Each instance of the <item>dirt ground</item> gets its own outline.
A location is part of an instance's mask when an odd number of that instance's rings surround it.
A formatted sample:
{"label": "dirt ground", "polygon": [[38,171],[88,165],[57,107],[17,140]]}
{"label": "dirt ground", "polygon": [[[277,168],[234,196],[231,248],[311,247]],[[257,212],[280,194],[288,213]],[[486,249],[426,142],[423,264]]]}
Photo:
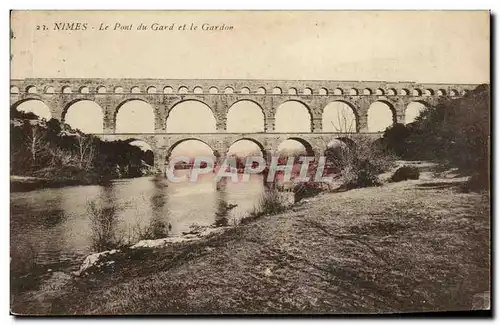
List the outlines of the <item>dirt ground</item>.
{"label": "dirt ground", "polygon": [[419,180],[387,184],[380,187],[360,189],[339,193],[326,193],[302,202],[285,213],[267,216],[188,246],[140,251],[115,264],[103,273],[71,280],[69,284],[26,294],[14,300],[12,311],[18,313],[91,314],[186,313],[383,313],[429,311],[450,311],[488,308],[490,284],[490,215],[488,194],[461,193],[458,186],[464,179],[423,177]]}

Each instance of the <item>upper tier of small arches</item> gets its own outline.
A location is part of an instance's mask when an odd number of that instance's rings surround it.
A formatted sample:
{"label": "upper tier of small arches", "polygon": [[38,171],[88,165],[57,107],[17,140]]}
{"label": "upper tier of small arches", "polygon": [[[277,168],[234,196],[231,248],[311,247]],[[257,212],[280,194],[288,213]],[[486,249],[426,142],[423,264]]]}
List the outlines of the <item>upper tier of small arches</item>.
{"label": "upper tier of small arches", "polygon": [[449,96],[453,97],[467,94],[467,90],[447,89],[440,88],[436,89],[428,88],[402,88],[398,89],[394,88],[336,88],[332,89],[322,88],[314,89],[310,87],[299,88],[295,87],[284,89],[280,87],[267,88],[263,87],[259,87],[252,89],[248,87],[244,87],[237,89],[230,86],[220,89],[214,86],[205,88],[200,86],[190,87],[186,86],[174,87],[170,86],[158,87],[153,85],[144,87],[137,86],[127,87],[117,86],[113,87],[101,85],[99,86],[72,86],[66,85],[59,88],[50,85],[40,88],[34,85],[30,85],[21,90],[16,86],[11,86],[10,91],[11,94],[17,94],[22,92],[29,93],[37,93],[54,94],[58,93],[67,94],[75,93],[86,94],[92,93],[97,94],[201,94],[237,94],[260,95],[310,96],[325,96],[329,95],[338,96],[412,96],[416,97],[429,96]]}

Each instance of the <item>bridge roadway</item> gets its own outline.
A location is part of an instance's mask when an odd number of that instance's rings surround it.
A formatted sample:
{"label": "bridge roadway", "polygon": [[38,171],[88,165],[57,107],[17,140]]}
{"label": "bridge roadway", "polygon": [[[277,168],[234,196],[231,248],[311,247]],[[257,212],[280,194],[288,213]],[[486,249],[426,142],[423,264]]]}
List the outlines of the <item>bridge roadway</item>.
{"label": "bridge roadway", "polygon": [[186,101],[196,101],[206,104],[211,110],[215,119],[218,132],[227,130],[227,114],[233,105],[240,101],[250,101],[256,104],[262,109],[265,132],[275,132],[276,110],[287,101],[301,102],[310,113],[311,131],[315,133],[323,133],[322,118],[324,108],[331,102],[341,102],[347,104],[353,111],[356,121],[356,132],[369,132],[367,123],[369,107],[376,102],[383,102],[391,109],[394,123],[405,123],[406,109],[410,103],[417,102],[432,106],[451,98],[459,97],[478,86],[471,84],[425,84],[409,82],[360,81],[306,80],[191,79],[111,79],[89,78],[28,78],[28,79],[11,79],[10,98],[12,108],[28,100],[40,100],[49,106],[52,117],[64,121],[68,109],[77,102],[87,100],[97,103],[101,108],[103,115],[103,133],[114,133],[116,129],[116,117],[120,108],[128,101],[139,100],[148,103],[153,109],[155,121],[155,132],[161,133],[166,132],[166,121],[171,111],[179,104]]}

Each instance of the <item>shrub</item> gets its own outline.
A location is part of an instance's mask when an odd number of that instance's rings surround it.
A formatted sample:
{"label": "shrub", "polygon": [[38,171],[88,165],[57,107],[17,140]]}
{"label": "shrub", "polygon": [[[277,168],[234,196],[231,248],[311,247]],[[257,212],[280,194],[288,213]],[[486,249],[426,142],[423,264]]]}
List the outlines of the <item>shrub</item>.
{"label": "shrub", "polygon": [[97,201],[89,201],[87,204],[87,210],[91,223],[91,235],[92,249],[97,252],[109,250],[123,245],[123,240],[118,236],[117,231],[118,222],[116,214],[116,208],[113,206],[98,206]]}
{"label": "shrub", "polygon": [[[394,157],[383,150],[378,146],[373,145],[373,141],[367,137],[357,136],[353,143],[347,146],[343,154],[332,159],[342,159],[333,162],[341,169],[341,178],[344,187],[351,188],[367,187],[380,185],[378,178],[379,174],[386,171],[391,167]],[[327,156],[327,160],[333,158]]]}
{"label": "shrub", "polygon": [[410,179],[413,180],[419,179],[420,173],[420,171],[415,167],[407,166],[403,166],[399,168],[398,168],[391,177],[390,180],[392,182],[398,182],[408,180]]}
{"label": "shrub", "polygon": [[163,238],[167,237],[171,226],[166,224],[164,221],[153,218],[148,224],[143,226],[138,222],[133,228],[132,241],[149,240]]}
{"label": "shrub", "polygon": [[286,210],[287,206],[286,202],[283,196],[276,188],[272,188],[265,191],[261,196],[257,204],[254,208],[249,217],[242,219],[241,222],[244,223],[264,215],[272,215],[280,213]]}

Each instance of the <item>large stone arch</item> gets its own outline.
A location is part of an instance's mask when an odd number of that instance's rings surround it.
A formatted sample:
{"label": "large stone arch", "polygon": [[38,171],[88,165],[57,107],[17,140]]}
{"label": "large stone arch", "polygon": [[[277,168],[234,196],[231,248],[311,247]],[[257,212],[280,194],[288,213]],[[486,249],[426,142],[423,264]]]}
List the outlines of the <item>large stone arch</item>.
{"label": "large stone arch", "polygon": [[[266,121],[266,113],[262,105],[262,104],[255,100],[251,99],[248,99],[242,98],[232,102],[228,107],[229,107],[226,113],[225,112],[226,122],[226,129],[229,133],[230,131],[230,114],[232,109],[234,109],[235,105],[246,102],[254,104],[259,108],[262,115],[262,126],[259,120],[259,130],[257,131],[250,131],[253,132],[263,132],[265,131]],[[237,132],[240,133],[245,133],[248,131],[240,131],[242,132]]]}
{"label": "large stone arch", "polygon": [[199,98],[192,96],[183,96],[183,97],[175,101],[168,107],[166,112],[167,116],[168,117],[173,110],[178,106],[181,104],[188,102],[198,102],[207,106],[211,110],[213,115],[215,116],[216,112],[214,108],[213,108],[211,104]]}
{"label": "large stone arch", "polygon": [[[348,101],[344,100],[335,100],[331,101],[328,101],[324,106],[322,109],[321,118],[322,116],[322,123],[323,131],[325,131],[325,112],[329,105],[336,103],[340,103],[344,105],[349,108],[353,115],[354,120],[354,124],[352,132],[359,132],[360,126],[360,116],[357,107],[352,103]],[[345,131],[343,132],[351,133],[350,129],[349,131]],[[342,112],[337,112],[340,113]]]}
{"label": "large stone arch", "polygon": [[[216,133],[217,127],[217,113],[213,107],[204,101],[196,98],[184,98],[182,99],[177,101],[173,103],[167,111],[166,117],[165,120],[165,128],[168,134],[170,128],[168,127],[169,121],[170,120],[171,122],[172,116],[172,112],[175,112],[176,109],[179,109],[179,106],[182,105],[193,102],[201,104],[207,108],[208,108],[211,113],[211,117],[213,118],[213,122],[215,123],[215,130],[212,131]],[[190,133],[197,133],[195,132],[187,132]]]}
{"label": "large stone arch", "polygon": [[60,117],[58,116],[54,116],[51,106],[39,96],[31,96],[15,101],[11,104],[11,110],[18,110],[20,105],[31,102],[32,101],[40,102],[46,108],[48,113],[45,117],[38,114],[41,118],[46,118],[47,120],[51,118],[55,118],[60,119]]}
{"label": "large stone arch", "polygon": [[278,114],[280,110],[280,107],[282,110],[283,105],[284,105],[288,103],[298,103],[305,108],[309,118],[309,126],[307,130],[301,131],[294,131],[292,130],[284,132],[312,132],[313,130],[313,116],[314,118],[313,112],[308,104],[298,99],[288,99],[279,103],[274,111],[275,127],[275,129],[277,129],[279,125],[280,120],[279,119],[280,116]]}
{"label": "large stone arch", "polygon": [[[397,123],[397,112],[393,104],[386,100],[377,100],[370,103],[367,113],[367,124],[369,132],[382,132],[388,127]],[[380,111],[376,114],[373,113],[376,108],[372,106],[377,103],[381,103],[386,106],[390,113],[390,119],[387,113],[381,119],[380,116],[381,116]]]}
{"label": "large stone arch", "polygon": [[[91,99],[83,98],[77,98],[64,104],[61,116],[61,121],[68,124],[73,128],[78,129],[85,133],[103,133],[105,126],[105,110],[99,103]],[[83,108],[74,107],[86,102],[90,106]],[[68,112],[70,116],[74,111],[73,122],[71,116],[68,120]],[[77,114],[76,110],[80,110]],[[98,117],[94,116],[98,113]]]}
{"label": "large stone arch", "polygon": [[416,117],[425,109],[429,107],[430,107],[430,105],[427,101],[421,100],[411,100],[406,104],[404,108],[405,110],[405,118],[404,123],[407,124],[414,122]]}
{"label": "large stone arch", "polygon": [[104,117],[106,113],[105,110],[97,101],[83,97],[84,98],[77,98],[65,103],[62,110],[61,117],[61,121],[64,122],[69,109],[75,104],[79,102],[86,101],[88,101],[94,103],[100,107],[102,113]]}
{"label": "large stone arch", "polygon": [[117,118],[123,106],[134,101],[138,101],[146,104],[151,108],[152,116],[152,128],[151,132],[154,132],[155,126],[155,121],[157,117],[157,113],[152,103],[149,102],[143,98],[134,96],[134,97],[127,98],[121,101],[113,112],[112,120],[113,122],[115,133],[117,129]]}

